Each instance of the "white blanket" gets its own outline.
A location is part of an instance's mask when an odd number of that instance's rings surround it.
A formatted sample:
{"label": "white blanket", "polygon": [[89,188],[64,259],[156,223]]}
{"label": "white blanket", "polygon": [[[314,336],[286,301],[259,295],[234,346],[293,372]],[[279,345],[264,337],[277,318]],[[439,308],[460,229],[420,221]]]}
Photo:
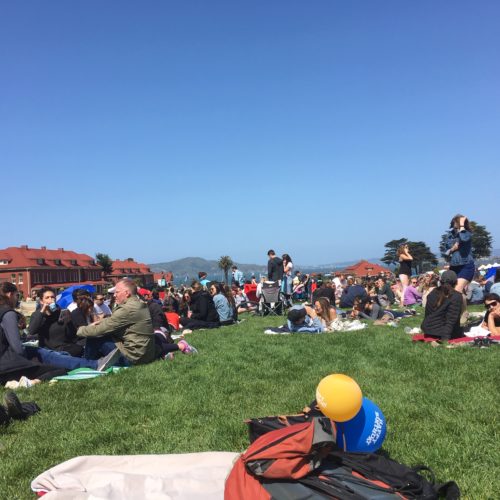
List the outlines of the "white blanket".
{"label": "white blanket", "polygon": [[206,452],[202,453],[157,455],[103,456],[84,456],[71,459],[44,472],[32,481],[31,487],[34,492],[47,492],[42,498],[49,500],[135,500],[143,499],[154,500],[213,500],[223,499],[225,480],[239,454],[230,452]]}

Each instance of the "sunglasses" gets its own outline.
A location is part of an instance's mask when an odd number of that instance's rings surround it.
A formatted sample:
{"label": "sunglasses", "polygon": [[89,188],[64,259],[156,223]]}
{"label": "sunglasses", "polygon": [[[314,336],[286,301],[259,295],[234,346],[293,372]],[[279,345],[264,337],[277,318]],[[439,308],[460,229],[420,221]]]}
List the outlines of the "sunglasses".
{"label": "sunglasses", "polygon": [[488,309],[494,307],[495,307],[499,304],[498,303],[497,301],[493,301],[489,303],[485,303],[485,308]]}

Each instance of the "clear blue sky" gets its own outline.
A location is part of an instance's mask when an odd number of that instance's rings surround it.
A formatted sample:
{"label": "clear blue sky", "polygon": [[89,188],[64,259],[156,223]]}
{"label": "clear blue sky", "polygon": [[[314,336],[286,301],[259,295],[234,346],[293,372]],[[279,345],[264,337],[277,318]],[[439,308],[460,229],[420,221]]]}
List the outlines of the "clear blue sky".
{"label": "clear blue sky", "polygon": [[62,247],[88,253],[107,252],[114,258],[132,257],[150,263],[192,256],[215,258],[227,254],[239,262],[263,263],[270,247],[304,265],[382,256],[384,243],[399,236],[427,242],[434,250],[454,213],[461,212],[489,228],[499,247],[500,229],[497,188],[500,173],[500,2],[455,0],[263,1],[165,1],[3,1],[0,5],[0,148],[3,212],[0,246],[20,245]]}

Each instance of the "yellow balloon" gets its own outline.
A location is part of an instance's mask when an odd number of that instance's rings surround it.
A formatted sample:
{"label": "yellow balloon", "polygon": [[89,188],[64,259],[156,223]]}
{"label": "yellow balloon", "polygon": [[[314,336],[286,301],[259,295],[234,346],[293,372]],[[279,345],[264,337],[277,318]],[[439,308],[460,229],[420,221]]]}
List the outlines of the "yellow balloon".
{"label": "yellow balloon", "polygon": [[337,422],[342,422],[350,420],[355,417],[361,408],[362,404],[362,392],[358,384],[351,377],[341,374],[332,374],[322,379],[318,385],[316,391],[316,398],[319,408],[324,415]]}

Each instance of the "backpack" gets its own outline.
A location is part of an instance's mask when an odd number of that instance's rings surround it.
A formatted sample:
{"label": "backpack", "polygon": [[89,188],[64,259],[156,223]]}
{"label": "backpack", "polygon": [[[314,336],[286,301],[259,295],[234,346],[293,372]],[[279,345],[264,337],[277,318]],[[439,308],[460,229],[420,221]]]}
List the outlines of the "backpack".
{"label": "backpack", "polygon": [[[227,479],[225,487],[225,500],[251,499],[256,500],[322,500],[326,499],[355,500],[375,499],[380,500],[415,499],[433,500],[444,496],[448,499],[457,499],[460,495],[458,486],[452,482],[436,486],[431,470],[426,467],[411,468],[381,455],[368,453],[350,453],[340,450],[336,445],[336,425],[325,417],[314,416],[317,409],[289,417],[272,417],[251,420],[249,426],[251,435],[263,432],[237,460]],[[431,476],[429,481],[421,473],[426,470]],[[266,427],[278,427],[281,421],[282,427],[266,431]],[[301,418],[304,422],[290,423]]]}

